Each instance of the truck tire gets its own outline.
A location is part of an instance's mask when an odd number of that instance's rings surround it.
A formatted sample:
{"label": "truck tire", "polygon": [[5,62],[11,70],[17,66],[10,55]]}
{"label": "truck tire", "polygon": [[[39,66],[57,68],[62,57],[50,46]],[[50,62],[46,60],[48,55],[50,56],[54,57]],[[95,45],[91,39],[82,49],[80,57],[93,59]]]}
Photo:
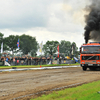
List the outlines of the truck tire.
{"label": "truck tire", "polygon": [[88,69],[86,68],[88,67],[84,66],[82,67],[83,71],[86,71]]}

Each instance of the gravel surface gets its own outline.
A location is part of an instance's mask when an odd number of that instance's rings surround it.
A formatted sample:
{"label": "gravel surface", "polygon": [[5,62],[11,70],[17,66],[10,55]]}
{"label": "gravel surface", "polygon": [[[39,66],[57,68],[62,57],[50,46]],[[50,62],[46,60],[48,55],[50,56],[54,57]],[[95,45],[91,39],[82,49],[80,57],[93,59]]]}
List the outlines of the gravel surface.
{"label": "gravel surface", "polygon": [[52,92],[53,90],[57,90],[74,86],[80,85],[86,83],[88,83],[94,81],[100,80],[100,71],[94,71],[86,70],[88,71],[83,71],[81,67],[75,67],[71,68],[56,69],[38,70],[23,71],[5,72],[0,72],[0,100],[30,100],[30,98],[34,98],[41,95],[41,94],[46,93],[44,94]]}

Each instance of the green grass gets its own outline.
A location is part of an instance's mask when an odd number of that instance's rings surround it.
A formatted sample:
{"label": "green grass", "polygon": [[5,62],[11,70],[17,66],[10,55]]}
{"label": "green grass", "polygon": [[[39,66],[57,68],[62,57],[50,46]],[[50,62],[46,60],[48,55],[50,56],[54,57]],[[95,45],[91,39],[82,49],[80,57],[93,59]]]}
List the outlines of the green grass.
{"label": "green grass", "polygon": [[[40,66],[40,65],[18,65],[19,66],[15,65],[17,66],[0,66],[0,69],[13,68],[11,67],[24,68],[33,68],[31,67],[35,68],[38,67],[36,68],[40,67]],[[68,66],[77,65],[81,65],[78,63],[74,63],[76,64],[54,64],[46,65],[42,65],[41,64],[41,67],[45,67],[56,66]]]}
{"label": "green grass", "polygon": [[55,91],[52,93],[47,95],[43,95],[40,97],[33,99],[29,99],[32,100],[100,100],[100,94],[97,92],[100,91],[100,81],[96,81],[96,82],[89,83],[87,84],[83,84],[83,85],[71,88],[68,88],[64,90],[59,91]]}

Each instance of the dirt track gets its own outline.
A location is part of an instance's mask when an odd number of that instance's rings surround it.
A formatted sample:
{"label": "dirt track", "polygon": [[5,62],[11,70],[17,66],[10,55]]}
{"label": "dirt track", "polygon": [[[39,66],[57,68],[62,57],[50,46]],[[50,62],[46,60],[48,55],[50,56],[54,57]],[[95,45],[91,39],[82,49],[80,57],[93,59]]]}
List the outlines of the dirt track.
{"label": "dirt track", "polygon": [[82,84],[98,80],[100,80],[100,71],[92,71],[86,70],[88,71],[83,71],[81,67],[76,67],[78,68],[70,68],[60,69],[44,70],[21,71],[17,72],[0,72],[0,100],[10,100],[19,99],[17,100],[30,99],[31,97],[35,98],[34,97],[41,95],[41,93],[39,94],[33,94],[35,93],[39,93],[40,91],[44,91],[44,90],[48,92],[47,93],[51,92],[48,90],[52,90],[52,89],[64,86],[66,86],[70,87],[71,85],[74,86],[78,84]]}

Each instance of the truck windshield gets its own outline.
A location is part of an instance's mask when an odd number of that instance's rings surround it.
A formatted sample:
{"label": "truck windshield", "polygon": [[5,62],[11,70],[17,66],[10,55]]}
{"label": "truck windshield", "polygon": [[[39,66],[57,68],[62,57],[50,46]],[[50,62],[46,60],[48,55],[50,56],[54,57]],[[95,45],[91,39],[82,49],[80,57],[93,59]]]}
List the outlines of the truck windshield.
{"label": "truck windshield", "polygon": [[100,46],[82,46],[81,53],[84,54],[90,54],[93,53],[91,54],[96,54],[100,53]]}

